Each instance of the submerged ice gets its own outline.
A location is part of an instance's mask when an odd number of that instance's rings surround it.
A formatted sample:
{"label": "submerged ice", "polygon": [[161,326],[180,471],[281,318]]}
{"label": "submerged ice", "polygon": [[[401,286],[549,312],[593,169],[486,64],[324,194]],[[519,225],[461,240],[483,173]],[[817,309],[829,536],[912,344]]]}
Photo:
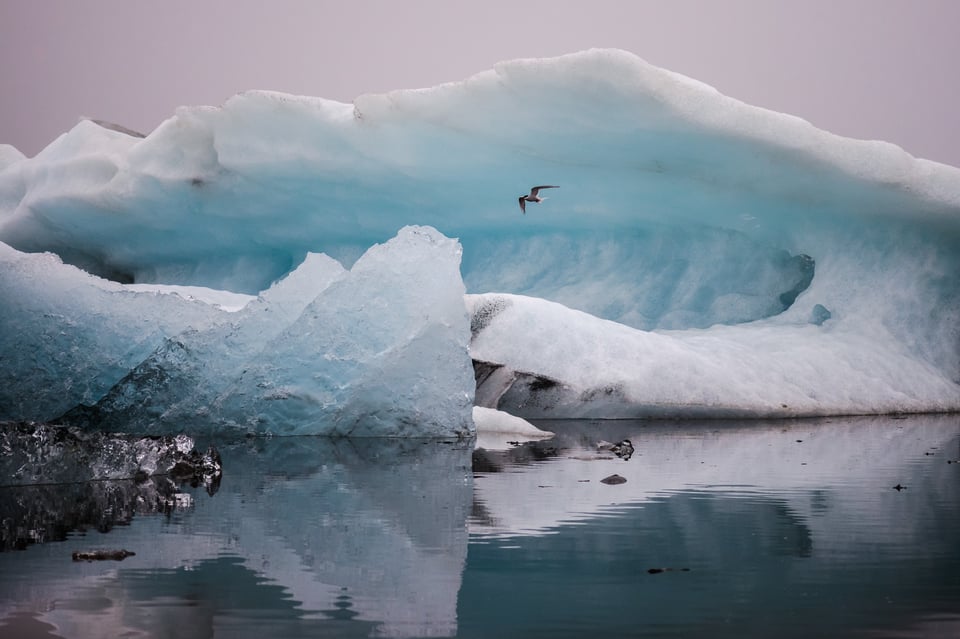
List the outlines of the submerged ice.
{"label": "submerged ice", "polygon": [[[372,434],[436,434],[468,431],[475,379],[470,377],[464,289],[471,314],[478,404],[528,417],[733,415],[744,416],[958,410],[960,400],[960,170],[911,157],[893,144],[842,139],[795,118],[746,105],[693,80],[656,68],[623,51],[595,50],[553,59],[508,61],[474,77],[429,89],[360,96],[353,104],[257,91],[237,95],[219,108],[186,106],[144,139],[87,120],[29,159],[10,147],[0,149],[0,225],[1,257],[0,418],[70,420],[159,431],[202,422],[264,431]],[[520,215],[515,198],[535,184],[559,184],[547,201]],[[173,296],[143,291],[146,285],[207,287]],[[377,243],[394,248],[377,258],[366,250]]]}

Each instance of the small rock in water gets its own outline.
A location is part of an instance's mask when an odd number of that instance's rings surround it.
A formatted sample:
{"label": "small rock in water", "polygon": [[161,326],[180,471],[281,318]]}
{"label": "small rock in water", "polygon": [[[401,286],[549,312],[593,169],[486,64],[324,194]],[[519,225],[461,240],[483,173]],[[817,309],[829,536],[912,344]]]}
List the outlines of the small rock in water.
{"label": "small rock in water", "polygon": [[650,574],[657,574],[665,572],[672,571],[689,572],[691,568],[650,568],[646,571]]}
{"label": "small rock in water", "polygon": [[120,561],[129,556],[135,556],[134,552],[123,549],[119,550],[105,550],[83,551],[76,551],[72,553],[72,557],[73,561],[96,561],[111,560]]}
{"label": "small rock in water", "polygon": [[601,483],[609,485],[616,485],[626,483],[627,480],[623,477],[617,474],[613,474],[601,480],[600,479]]}

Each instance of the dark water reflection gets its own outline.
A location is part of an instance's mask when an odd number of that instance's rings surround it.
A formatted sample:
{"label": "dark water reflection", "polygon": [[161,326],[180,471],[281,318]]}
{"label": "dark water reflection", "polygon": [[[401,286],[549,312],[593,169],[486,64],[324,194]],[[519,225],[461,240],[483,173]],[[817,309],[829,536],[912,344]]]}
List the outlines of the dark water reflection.
{"label": "dark water reflection", "polygon": [[[219,492],[183,488],[193,498],[164,513],[140,513],[108,531],[71,532],[64,541],[31,545],[25,550],[0,553],[0,637],[143,637],[452,636],[468,637],[789,636],[960,637],[960,417],[950,416],[738,424],[541,423],[558,434],[549,441],[516,444],[494,438],[468,443],[281,438],[218,442],[224,469]],[[121,547],[137,553],[121,562],[72,562],[72,551]],[[596,448],[597,439],[613,441],[631,438],[637,451],[626,461]],[[615,472],[628,480],[609,486],[598,481]]]}

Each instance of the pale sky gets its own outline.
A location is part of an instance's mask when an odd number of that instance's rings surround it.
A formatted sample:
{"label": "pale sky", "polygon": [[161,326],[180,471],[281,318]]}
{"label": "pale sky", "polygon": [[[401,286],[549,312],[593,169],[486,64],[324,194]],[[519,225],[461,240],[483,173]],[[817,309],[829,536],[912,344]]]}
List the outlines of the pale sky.
{"label": "pale sky", "polygon": [[473,2],[454,0],[271,0],[0,0],[0,140],[33,155],[84,116],[111,121],[147,133],[172,114],[177,105],[217,105],[245,89],[268,89],[351,102],[358,94],[429,86],[467,77],[505,59],[559,55],[593,47],[624,48],[656,65],[691,76],[745,102],[803,117],[817,126],[845,136],[894,142],[914,155],[960,166],[960,126],[957,106],[960,95],[960,0],[480,0]]}

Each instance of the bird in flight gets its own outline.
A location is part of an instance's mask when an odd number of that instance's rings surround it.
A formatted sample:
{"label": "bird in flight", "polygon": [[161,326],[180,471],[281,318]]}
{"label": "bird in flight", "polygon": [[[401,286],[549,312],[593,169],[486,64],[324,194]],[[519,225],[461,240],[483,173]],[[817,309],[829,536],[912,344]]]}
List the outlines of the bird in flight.
{"label": "bird in flight", "polygon": [[523,195],[519,197],[519,203],[522,213],[525,213],[525,208],[526,202],[534,202],[538,203],[544,200],[538,194],[539,190],[550,188],[560,188],[556,185],[543,185],[532,187],[529,195]]}

